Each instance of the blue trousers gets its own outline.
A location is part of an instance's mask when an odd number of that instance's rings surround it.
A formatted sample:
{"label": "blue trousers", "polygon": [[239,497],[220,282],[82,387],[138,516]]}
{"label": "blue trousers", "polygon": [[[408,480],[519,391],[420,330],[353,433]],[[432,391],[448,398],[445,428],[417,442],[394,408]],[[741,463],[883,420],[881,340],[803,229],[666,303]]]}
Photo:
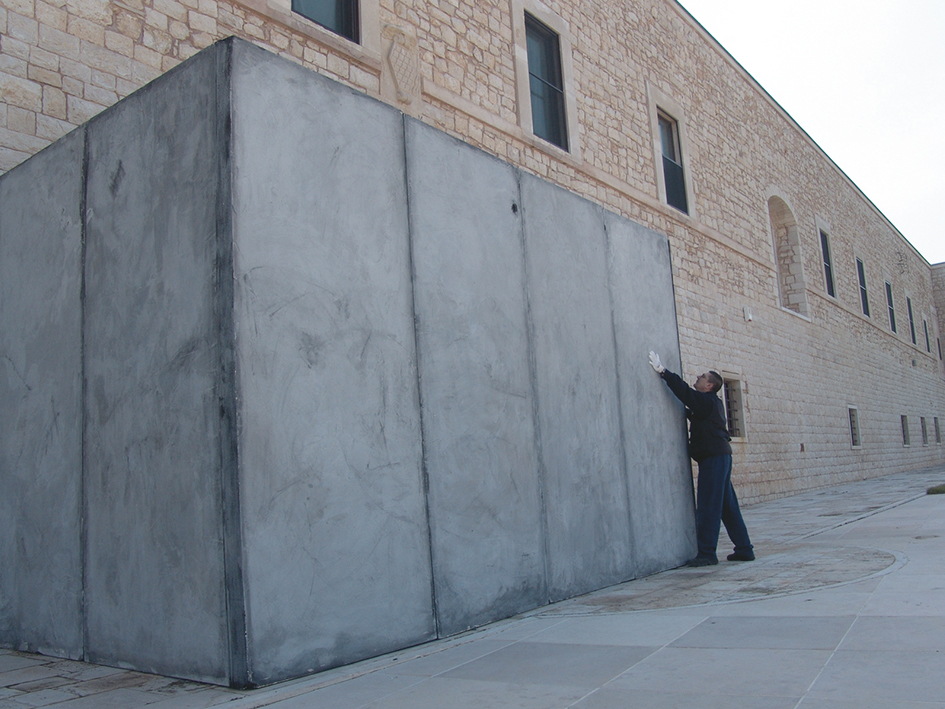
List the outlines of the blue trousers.
{"label": "blue trousers", "polygon": [[696,526],[699,557],[717,558],[716,553],[720,531],[720,524],[724,524],[736,552],[752,551],[752,545],[740,511],[735,492],[731,483],[732,455],[718,455],[703,460],[698,463]]}

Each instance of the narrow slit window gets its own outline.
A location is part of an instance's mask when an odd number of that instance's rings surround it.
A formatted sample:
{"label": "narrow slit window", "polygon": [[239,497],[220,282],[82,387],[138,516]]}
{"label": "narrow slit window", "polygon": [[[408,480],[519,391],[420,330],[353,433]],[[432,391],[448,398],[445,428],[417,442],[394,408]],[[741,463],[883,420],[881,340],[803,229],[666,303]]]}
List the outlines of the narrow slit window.
{"label": "narrow slit window", "polygon": [[292,0],[291,6],[292,11],[303,16],[336,34],[346,38],[356,43],[360,43],[359,21],[359,13],[358,0]]}
{"label": "narrow slit window", "polygon": [[825,286],[827,294],[832,297],[836,297],[829,240],[826,232],[820,229],[820,236],[825,279]]}
{"label": "narrow slit window", "polygon": [[910,440],[908,418],[906,415],[901,415],[901,423],[903,446],[910,446]]}
{"label": "narrow slit window", "polygon": [[893,333],[897,333],[894,304],[891,284],[888,282],[885,283],[886,296],[888,311],[890,328]]}
{"label": "narrow slit window", "polygon": [[535,135],[563,149],[568,150],[563,74],[562,70],[559,39],[558,35],[542,23],[526,13],[525,18],[526,39],[533,129]]}
{"label": "narrow slit window", "polygon": [[935,440],[936,444],[941,444],[942,441],[940,423],[938,417],[934,417],[933,421],[934,425]]}
{"label": "narrow slit window", "polygon": [[927,424],[925,417],[920,417],[920,423],[922,439],[922,446],[929,446],[929,438]]}
{"label": "narrow slit window", "polygon": [[851,440],[851,447],[856,448],[861,447],[861,441],[858,417],[858,409],[851,407],[848,409],[849,415],[849,420]]}
{"label": "narrow slit window", "polygon": [[870,315],[868,296],[864,265],[862,260],[857,257],[856,263],[862,311],[865,316],[869,317]]}
{"label": "narrow slit window", "polygon": [[739,380],[729,379],[723,379],[723,401],[725,408],[727,423],[729,434],[732,438],[741,438],[745,436],[744,413],[741,383]]}
{"label": "narrow slit window", "polygon": [[684,213],[688,213],[688,202],[686,193],[685,178],[680,143],[678,122],[663,112],[659,112],[658,119],[662,156],[664,180],[667,203]]}
{"label": "narrow slit window", "polygon": [[909,318],[911,339],[913,345],[917,344],[915,325],[913,312],[911,298],[907,298],[907,309]]}
{"label": "narrow slit window", "polygon": [[925,340],[926,348],[927,352],[931,354],[931,349],[929,333],[927,320],[923,319],[923,325]]}

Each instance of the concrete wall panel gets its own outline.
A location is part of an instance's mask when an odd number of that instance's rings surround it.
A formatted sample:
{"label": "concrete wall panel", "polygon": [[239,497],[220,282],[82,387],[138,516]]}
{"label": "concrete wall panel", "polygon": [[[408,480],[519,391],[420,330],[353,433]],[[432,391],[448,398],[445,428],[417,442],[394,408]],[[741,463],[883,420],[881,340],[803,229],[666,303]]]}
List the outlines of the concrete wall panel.
{"label": "concrete wall panel", "polygon": [[422,486],[419,411],[411,297],[402,114],[315,74],[250,47],[238,47],[234,57],[235,226],[239,363],[242,398],[242,491],[252,673],[255,682],[267,682],[341,664],[430,639],[434,634],[429,543]]}
{"label": "concrete wall panel", "polygon": [[407,124],[409,186],[425,452],[429,483],[430,517],[439,627],[442,634],[450,634],[537,606],[545,600],[538,462],[528,350],[520,201],[516,173],[510,166],[411,119]]}
{"label": "concrete wall panel", "polygon": [[548,534],[549,594],[552,600],[568,597],[629,578],[632,567],[627,485],[622,450],[615,347],[602,210],[591,203],[530,175],[522,174],[521,187],[524,207],[527,280],[534,344],[541,447],[544,472],[544,500]]}
{"label": "concrete wall panel", "polygon": [[0,179],[0,642],[5,646],[63,657],[81,657],[81,426],[81,213],[84,131],[76,131]]}
{"label": "concrete wall panel", "polygon": [[681,563],[696,554],[691,469],[687,452],[687,427],[683,407],[648,364],[648,352],[652,349],[659,353],[667,367],[679,373],[680,364],[669,245],[665,236],[610,213],[603,212],[610,253],[610,275],[625,451],[627,469],[633,549],[633,576],[641,576],[658,571],[675,562]]}
{"label": "concrete wall panel", "polygon": [[88,392],[85,465],[87,473],[87,615],[89,659],[106,663],[119,661],[142,670],[219,682],[227,681],[228,659],[225,619],[218,387],[219,342],[216,333],[216,297],[218,161],[226,150],[218,140],[215,95],[218,73],[212,52],[157,81],[91,122],[88,129],[88,154],[85,355]]}

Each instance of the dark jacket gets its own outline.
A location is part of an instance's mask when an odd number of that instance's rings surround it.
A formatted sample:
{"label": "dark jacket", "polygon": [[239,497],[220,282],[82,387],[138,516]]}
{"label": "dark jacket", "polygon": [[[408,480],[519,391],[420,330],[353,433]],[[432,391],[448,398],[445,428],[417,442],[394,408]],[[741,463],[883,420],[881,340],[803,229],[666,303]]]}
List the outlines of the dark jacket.
{"label": "dark jacket", "polygon": [[723,405],[716,392],[699,392],[688,385],[676,374],[665,369],[661,375],[673,393],[687,407],[687,417],[690,421],[689,455],[698,462],[713,456],[731,454],[730,437],[727,426]]}

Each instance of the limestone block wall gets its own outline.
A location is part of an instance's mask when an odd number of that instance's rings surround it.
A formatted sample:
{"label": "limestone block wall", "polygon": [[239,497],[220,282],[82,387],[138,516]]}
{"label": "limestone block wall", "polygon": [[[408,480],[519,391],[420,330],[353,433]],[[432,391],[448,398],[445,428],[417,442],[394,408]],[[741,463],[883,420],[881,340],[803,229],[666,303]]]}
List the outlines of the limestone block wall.
{"label": "limestone block wall", "polygon": [[945,333],[945,263],[934,264],[931,270],[932,278],[933,302],[933,318],[935,331],[935,346],[939,353],[940,372],[945,379],[945,360],[943,360],[942,340]]}
{"label": "limestone block wall", "polygon": [[553,601],[677,565],[694,552],[692,487],[682,408],[646,364],[646,351],[656,347],[674,369],[680,365],[668,239],[341,85],[244,42],[232,40],[211,47],[0,178],[3,283],[0,398],[13,403],[0,419],[0,484],[5,490],[0,539],[0,640],[5,646],[236,686],[264,684],[317,671],[451,634]]}

